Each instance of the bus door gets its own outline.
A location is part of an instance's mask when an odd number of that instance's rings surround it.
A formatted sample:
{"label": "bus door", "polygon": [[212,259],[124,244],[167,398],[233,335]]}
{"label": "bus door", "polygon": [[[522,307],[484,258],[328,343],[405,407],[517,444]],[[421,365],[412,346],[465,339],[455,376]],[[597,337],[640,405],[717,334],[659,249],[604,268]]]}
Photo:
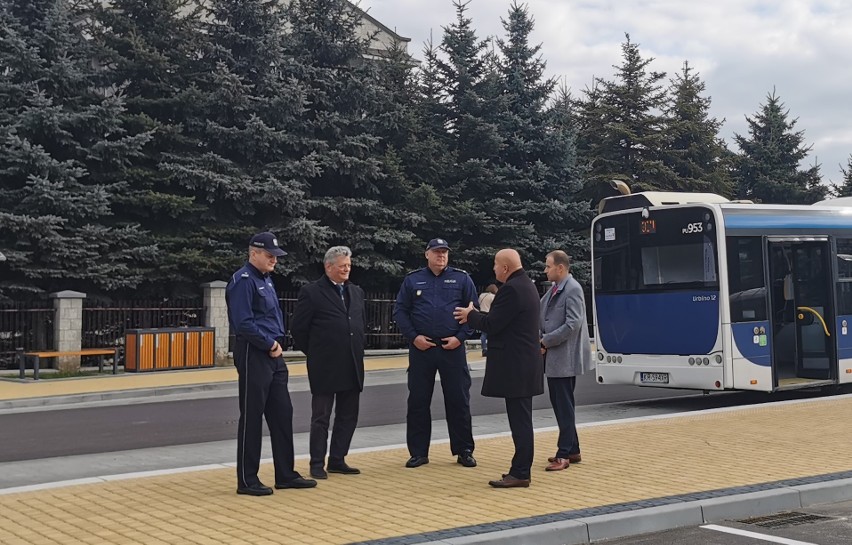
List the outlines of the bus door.
{"label": "bus door", "polygon": [[832,304],[832,279],[830,263],[830,244],[827,238],[789,239],[768,238],[768,249],[770,300],[770,312],[773,334],[773,369],[776,388],[793,387],[806,384],[814,380],[824,381],[833,379],[836,366],[833,333],[835,319]]}

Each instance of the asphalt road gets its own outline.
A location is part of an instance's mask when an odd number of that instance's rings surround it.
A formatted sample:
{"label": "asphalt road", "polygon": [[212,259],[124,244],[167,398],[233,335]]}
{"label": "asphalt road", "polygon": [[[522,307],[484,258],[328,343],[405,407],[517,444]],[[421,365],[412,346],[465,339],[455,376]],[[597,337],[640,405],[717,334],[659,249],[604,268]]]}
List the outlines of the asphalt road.
{"label": "asphalt road", "polygon": [[[185,445],[234,439],[239,406],[234,396],[213,398],[103,406],[0,415],[0,462],[31,460],[53,457],[102,453],[166,446]],[[624,404],[621,414],[628,417],[635,402],[647,408],[659,408],[666,412],[677,412],[817,395],[813,392],[786,393],[783,397],[748,393],[728,393],[705,396],[691,391],[679,391],[622,386],[599,386],[594,381],[594,375],[584,375],[578,382],[576,397],[578,406],[609,404]],[[394,383],[369,386],[362,395],[359,422],[360,428],[405,422],[407,388],[405,383]],[[473,415],[501,414],[504,410],[503,399],[485,398],[479,394],[482,378],[474,375],[471,404]],[[294,390],[291,395],[294,407],[294,429],[296,433],[308,431],[310,416],[310,392]],[[433,419],[442,419],[444,415],[442,394],[438,382],[433,400]],[[547,394],[534,398],[534,409],[550,407]]]}

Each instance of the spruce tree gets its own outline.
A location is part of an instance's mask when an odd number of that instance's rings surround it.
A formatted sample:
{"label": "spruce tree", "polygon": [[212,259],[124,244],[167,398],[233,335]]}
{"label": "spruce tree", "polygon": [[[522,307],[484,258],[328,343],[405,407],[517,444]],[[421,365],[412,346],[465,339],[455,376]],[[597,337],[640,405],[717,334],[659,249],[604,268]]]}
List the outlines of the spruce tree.
{"label": "spruce tree", "polygon": [[815,164],[804,170],[799,169],[800,164],[812,148],[804,144],[804,131],[794,131],[797,119],[789,120],[789,112],[774,91],[767,95],[767,100],[752,117],[746,116],[749,133],[748,138],[735,133],[735,139],[741,151],[736,158],[735,178],[737,183],[737,196],[742,199],[750,199],[758,202],[782,204],[808,204],[821,200],[827,194],[828,188],[822,185],[819,165]]}
{"label": "spruce tree", "polygon": [[665,146],[663,111],[666,103],[666,92],[662,83],[666,76],[664,72],[649,71],[654,58],[642,58],[638,44],[632,42],[627,34],[622,47],[622,64],[617,67],[614,81],[597,78],[591,88],[586,90],[586,97],[580,104],[585,112],[581,114],[581,148],[584,160],[590,167],[584,194],[596,201],[613,193],[609,186],[610,179],[624,180],[634,191],[672,189],[677,187],[677,175],[662,161],[662,151]]}
{"label": "spruce tree", "polygon": [[709,116],[711,98],[703,95],[706,88],[705,84],[685,60],[681,71],[670,83],[669,91],[670,99],[666,110],[664,131],[665,137],[664,162],[677,175],[676,186],[668,189],[680,191],[701,192],[711,192],[730,197],[732,190],[729,172],[730,166],[730,154],[718,134],[723,122]]}
{"label": "spruce tree", "polygon": [[147,131],[130,132],[122,120],[125,109],[120,88],[97,87],[89,46],[68,10],[68,3],[60,0],[3,0],[0,4],[0,66],[5,67],[0,80],[0,249],[9,258],[0,285],[0,297],[72,289],[94,294],[132,288],[142,280],[138,265],[151,257],[152,249],[139,243],[145,238],[136,225],[116,224],[111,207],[116,195],[126,189],[127,169],[151,136]]}
{"label": "spruce tree", "polygon": [[518,246],[524,238],[532,235],[532,229],[513,208],[514,188],[495,166],[504,145],[497,124],[496,112],[505,109],[498,64],[486,41],[479,39],[467,14],[469,1],[455,0],[456,20],[444,28],[437,61],[437,80],[441,88],[444,117],[441,124],[449,137],[449,148],[456,160],[454,167],[437,187],[445,204],[444,217],[438,226],[456,251],[453,262],[474,272],[483,271],[487,276],[496,249],[508,246]]}
{"label": "spruce tree", "polygon": [[584,169],[587,178],[584,183],[583,195],[591,199],[593,203],[603,197],[615,194],[603,188],[613,179],[622,175],[611,170],[607,155],[601,155],[607,147],[607,128],[608,118],[604,115],[603,94],[603,87],[597,77],[582,90],[582,97],[578,99],[568,96],[569,102],[565,108],[573,118],[577,131],[576,142],[578,158],[578,164]]}
{"label": "spruce tree", "polygon": [[284,73],[284,13],[279,3],[265,0],[211,0],[205,17],[210,46],[201,58],[206,76],[199,78],[198,115],[187,121],[187,136],[202,143],[194,154],[172,155],[165,166],[172,182],[193,193],[197,202],[205,204],[206,209],[198,237],[203,239],[202,247],[208,258],[206,267],[198,271],[205,278],[227,278],[245,258],[248,241],[253,233],[268,229],[278,234],[279,244],[291,253],[278,267],[287,275],[304,266],[310,254],[326,243],[327,230],[306,218],[306,179],[319,165],[302,151],[309,145],[302,133],[306,93],[301,83]]}
{"label": "spruce tree", "polygon": [[505,108],[497,112],[498,126],[504,145],[499,157],[495,162],[503,173],[501,177],[512,188],[513,198],[509,202],[519,221],[531,227],[533,232],[519,240],[519,246],[532,261],[542,261],[545,253],[554,249],[563,249],[575,258],[581,271],[586,243],[577,233],[588,226],[590,218],[589,203],[577,197],[582,185],[581,171],[578,167],[575,141],[576,127],[568,93],[562,88],[552,105],[547,105],[557,87],[555,80],[544,76],[546,65],[540,54],[541,45],[530,45],[529,39],[535,24],[526,7],[513,1],[507,19],[502,20],[507,38],[498,41],[501,56],[499,65]]}
{"label": "spruce tree", "polygon": [[409,182],[411,188],[408,196],[409,208],[417,211],[421,219],[414,229],[414,237],[407,246],[401,259],[408,271],[423,266],[423,253],[426,241],[436,237],[444,237],[454,241],[452,263],[460,266],[463,260],[455,242],[460,239],[451,219],[462,217],[467,210],[467,204],[459,200],[460,189],[451,182],[455,174],[456,160],[452,135],[446,128],[448,111],[438,69],[438,51],[430,39],[424,46],[422,62],[418,68],[410,73],[410,78],[405,84],[406,89],[400,93],[408,98],[398,102],[404,113],[405,124],[400,126],[396,137],[391,137],[386,143],[391,145],[391,151],[398,160],[402,173]]}
{"label": "spruce tree", "polygon": [[848,197],[852,196],[852,154],[850,154],[845,168],[841,166],[841,171],[843,178],[840,185],[836,187],[836,197]]}
{"label": "spruce tree", "polygon": [[[383,169],[391,184],[404,190],[395,205],[417,213],[417,218],[407,242],[399,244],[392,255],[407,271],[423,265],[422,254],[425,242],[435,236],[434,225],[441,220],[443,203],[437,188],[453,164],[446,142],[447,138],[443,127],[437,128],[431,123],[441,123],[431,112],[440,106],[434,86],[434,49],[428,44],[424,53],[426,59],[420,71],[415,70],[416,63],[400,44],[387,51],[384,61],[375,63],[378,82],[385,100],[380,113],[372,124],[375,132],[381,139],[377,149],[382,153]],[[399,272],[387,277],[389,290],[398,288]]]}
{"label": "spruce tree", "polygon": [[[422,219],[409,197],[411,187],[391,146],[381,138],[401,139],[394,117],[405,114],[398,106],[394,93],[394,79],[406,77],[400,66],[384,67],[386,71],[397,69],[402,73],[379,75],[379,67],[385,63],[405,61],[401,59],[367,59],[369,39],[359,36],[360,13],[344,0],[291,0],[286,11],[287,31],[284,41],[285,62],[281,70],[288,78],[299,81],[305,95],[298,133],[305,147],[295,150],[313,167],[305,172],[305,187],[308,197],[309,218],[327,230],[323,239],[324,244],[347,244],[352,248],[358,266],[352,278],[369,288],[383,286],[389,275],[401,276],[404,270],[401,260],[415,238],[413,230]],[[317,248],[309,261],[318,262],[322,248]]]}
{"label": "spruce tree", "polygon": [[144,292],[166,295],[197,294],[199,281],[213,279],[203,272],[210,269],[207,229],[210,221],[209,207],[203,192],[181,185],[168,169],[176,160],[190,161],[202,146],[197,136],[193,137],[187,129],[203,122],[207,112],[203,109],[204,100],[199,87],[208,75],[199,60],[210,47],[203,26],[201,5],[194,0],[113,0],[107,4],[99,0],[89,0],[84,21],[100,66],[96,75],[104,87],[122,86],[126,102],[125,123],[139,131],[152,131],[153,137],[128,172],[128,187],[117,197],[114,207],[116,217],[125,222],[138,222],[150,235],[150,243],[157,245],[156,261],[144,271],[145,280],[140,289]]}

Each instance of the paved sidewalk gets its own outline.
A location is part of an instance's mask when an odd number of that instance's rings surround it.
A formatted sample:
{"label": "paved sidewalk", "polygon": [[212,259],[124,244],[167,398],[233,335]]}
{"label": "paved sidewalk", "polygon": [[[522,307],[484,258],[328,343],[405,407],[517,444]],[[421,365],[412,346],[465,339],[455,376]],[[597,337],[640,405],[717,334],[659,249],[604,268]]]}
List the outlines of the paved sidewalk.
{"label": "paved sidewalk", "polygon": [[[727,495],[852,477],[852,435],[848,432],[852,414],[852,396],[833,397],[586,426],[579,429],[584,461],[563,472],[549,473],[542,470],[557,438],[554,431],[538,431],[533,484],[529,489],[494,490],[486,483],[508,469],[512,448],[508,436],[477,439],[477,469],[457,466],[446,444],[433,445],[430,464],[414,470],[402,467],[409,454],[402,447],[355,453],[346,460],[364,471],[360,476],[331,475],[314,490],[283,490],[263,499],[235,495],[234,469],[220,465],[158,476],[122,476],[87,484],[21,492],[0,491],[0,511],[5,519],[0,527],[0,543],[7,545],[74,544],[219,544],[250,543],[337,544],[369,541],[379,543],[476,543],[502,539],[507,543],[541,543],[545,540],[529,536],[542,525],[554,527],[554,543],[581,543],[576,532],[581,526],[587,542],[593,535],[589,515],[619,513],[612,524],[631,524],[634,534],[650,528],[629,520],[636,509],[658,506],[664,516],[683,502]],[[748,514],[782,504],[755,497]],[[260,478],[272,485],[272,466],[264,464]],[[307,460],[300,459],[296,468],[307,474]],[[800,491],[791,492],[799,501]]]}

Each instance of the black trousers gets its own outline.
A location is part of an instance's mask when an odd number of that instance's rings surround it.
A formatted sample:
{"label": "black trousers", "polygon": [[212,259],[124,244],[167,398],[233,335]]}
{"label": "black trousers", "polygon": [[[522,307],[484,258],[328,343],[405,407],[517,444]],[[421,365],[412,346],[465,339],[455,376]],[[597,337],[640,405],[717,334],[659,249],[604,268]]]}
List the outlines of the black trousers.
{"label": "black trousers", "polygon": [[[312,394],[312,412],[309,443],[310,455],[310,464],[312,468],[320,468],[324,467],[327,448],[329,453],[328,464],[342,463],[349,450],[352,438],[357,425],[360,393],[358,389],[332,393]],[[328,445],[328,431],[333,406],[334,408],[334,422],[332,431],[330,449]]]}
{"label": "black trousers", "polygon": [[556,457],[565,459],[570,455],[580,454],[579,440],[576,428],[575,404],[574,391],[577,377],[571,377],[547,378],[550,399],[559,428]]}
{"label": "black trousers", "polygon": [[237,479],[239,488],[258,483],[258,473],[261,454],[262,434],[262,421],[265,416],[271,439],[276,483],[285,483],[300,476],[294,470],[294,451],[292,422],[293,410],[288,388],[288,370],[282,357],[270,358],[268,353],[256,348],[248,342],[237,339],[234,349],[234,359],[238,374],[240,414],[238,426],[237,449]]}
{"label": "black trousers", "polygon": [[505,398],[506,409],[515,450],[509,474],[520,479],[531,479],[531,470],[534,454],[534,433],[532,417],[532,397],[524,397],[520,398]]}
{"label": "black trousers", "polygon": [[436,372],[440,373],[451,451],[455,455],[474,450],[470,406],[470,395],[471,379],[463,346],[450,351],[437,347],[422,351],[412,346],[409,352],[407,420],[407,444],[411,456],[428,456],[431,438],[431,404],[434,388]]}

